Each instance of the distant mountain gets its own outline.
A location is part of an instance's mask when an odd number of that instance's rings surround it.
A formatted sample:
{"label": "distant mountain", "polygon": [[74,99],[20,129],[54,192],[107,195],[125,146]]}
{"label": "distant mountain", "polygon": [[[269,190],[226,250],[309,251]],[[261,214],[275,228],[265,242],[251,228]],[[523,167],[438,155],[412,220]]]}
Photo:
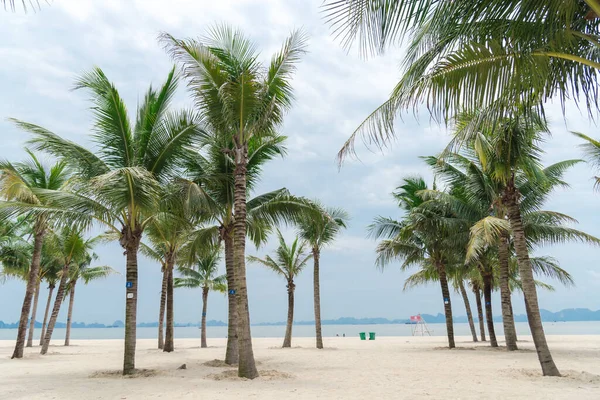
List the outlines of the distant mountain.
{"label": "distant mountain", "polygon": [[[542,320],[546,322],[579,321],[600,321],[600,310],[595,311],[585,308],[579,308],[575,309],[566,309],[556,312],[540,309]],[[411,321],[407,319],[365,318],[343,317],[333,320],[323,320],[322,325],[362,325],[385,324],[403,324]],[[124,321],[117,320],[112,325],[108,325],[97,323],[88,324],[84,323],[74,322],[72,328],[124,328]],[[445,318],[443,314],[439,313],[437,315],[421,314],[422,318],[428,323],[445,323]],[[16,329],[19,323],[6,323],[0,320],[0,329]],[[213,326],[223,327],[227,326],[226,322],[215,320],[207,321],[207,326]],[[256,326],[278,326],[285,325],[285,322],[272,322],[252,324]],[[195,327],[200,326],[200,323],[176,323],[175,327]],[[454,322],[459,323],[467,323],[467,316],[454,316]],[[140,327],[158,327],[158,322],[151,322],[147,323],[141,323],[136,326]],[[522,314],[514,316],[516,322],[527,322],[527,316]],[[313,325],[315,321],[296,321],[294,325]],[[62,322],[57,322],[55,328],[64,328],[67,326]],[[502,322],[501,316],[494,316],[494,322]],[[36,320],[35,327],[41,329],[41,323]]]}

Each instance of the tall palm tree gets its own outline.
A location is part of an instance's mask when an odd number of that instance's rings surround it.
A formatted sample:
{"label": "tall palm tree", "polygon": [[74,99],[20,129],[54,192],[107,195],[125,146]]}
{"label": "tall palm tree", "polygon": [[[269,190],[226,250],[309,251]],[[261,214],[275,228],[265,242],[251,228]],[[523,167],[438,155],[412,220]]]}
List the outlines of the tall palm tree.
{"label": "tall palm tree", "polygon": [[448,280],[448,268],[457,263],[459,259],[457,251],[465,240],[464,236],[465,229],[463,221],[452,218],[446,205],[438,202],[426,201],[420,196],[420,192],[425,191],[428,187],[422,178],[405,178],[394,194],[405,214],[401,222],[389,218],[379,217],[369,226],[369,235],[375,238],[385,238],[377,246],[377,266],[383,268],[396,259],[404,260],[400,268],[405,269],[415,266],[429,266],[437,271],[440,283],[445,315],[449,348],[455,348],[451,301]]}
{"label": "tall palm tree", "polygon": [[105,278],[113,274],[117,274],[119,273],[109,266],[101,266],[91,267],[91,262],[97,258],[95,254],[88,252],[82,259],[72,265],[69,271],[69,280],[67,284],[67,289],[69,300],[66,329],[64,346],[69,346],[74,302],[76,286],[79,281],[82,281],[86,285],[92,281]]}
{"label": "tall palm tree", "polygon": [[294,313],[294,299],[295,285],[294,280],[306,266],[313,254],[306,252],[309,242],[301,241],[297,236],[294,240],[291,245],[288,245],[280,231],[278,229],[277,234],[279,242],[279,246],[276,252],[275,259],[268,255],[263,259],[253,256],[248,256],[248,262],[260,264],[270,269],[285,278],[287,283],[286,287],[288,294],[288,308],[286,330],[282,347],[287,348],[291,347],[293,319]]}
{"label": "tall palm tree", "polygon": [[407,38],[408,50],[404,59],[402,78],[393,90],[388,100],[374,111],[359,127],[340,153],[341,158],[352,152],[355,136],[363,135],[377,145],[385,145],[394,137],[393,122],[398,112],[404,108],[425,104],[435,117],[447,119],[464,110],[485,109],[489,119],[497,119],[516,102],[536,106],[536,114],[543,110],[543,102],[558,97],[564,106],[566,99],[586,104],[588,110],[597,110],[596,93],[600,63],[600,52],[598,47],[600,4],[599,0],[550,0],[542,2],[523,0],[489,0],[477,2],[462,0],[448,2],[424,0],[404,1],[346,0],[328,0],[325,10],[328,20],[347,45],[359,38],[362,49],[379,52]]}
{"label": "tall palm tree", "polygon": [[50,245],[46,242],[42,249],[42,255],[41,268],[43,279],[48,285],[48,293],[40,337],[39,344],[42,347],[44,340],[49,316],[50,308],[52,304],[52,297],[55,288],[60,279],[60,271],[62,270],[62,266],[59,260],[51,254],[49,249]]}
{"label": "tall palm tree", "polygon": [[65,296],[70,275],[70,270],[79,264],[86,262],[89,253],[99,239],[99,237],[85,239],[83,233],[80,229],[71,227],[64,227],[58,232],[53,232],[48,236],[48,240],[51,256],[57,260],[63,266],[59,274],[60,278],[56,296],[47,329],[45,333],[44,341],[42,345],[41,354],[47,353],[53,332],[63,300]]}
{"label": "tall palm tree", "polygon": [[52,207],[58,203],[42,196],[44,190],[58,191],[63,188],[69,176],[64,162],[59,162],[49,168],[45,167],[31,151],[26,150],[30,158],[29,161],[13,164],[7,161],[0,162],[0,196],[7,200],[0,203],[0,220],[6,220],[15,216],[13,206],[28,208],[32,207],[40,209],[34,216],[31,212],[24,212],[33,222],[33,229],[31,233],[33,237],[33,249],[26,290],[21,311],[15,347],[12,358],[23,358],[23,353],[28,319],[31,308],[31,302],[36,290],[39,275],[41,255],[44,238],[47,232],[50,215],[43,210],[44,207]]}
{"label": "tall palm tree", "polygon": [[157,90],[150,87],[137,111],[137,119],[131,123],[125,105],[116,88],[108,79],[102,70],[97,68],[79,78],[76,88],[86,89],[92,98],[94,118],[94,131],[92,138],[96,148],[92,151],[36,125],[18,121],[19,126],[33,134],[32,145],[59,157],[77,171],[78,180],[73,183],[73,192],[46,191],[43,197],[60,201],[60,207],[47,208],[12,205],[11,209],[16,213],[26,210],[47,211],[65,218],[87,223],[96,221],[118,236],[126,256],[126,311],[123,374],[132,374],[135,370],[136,327],[138,280],[138,268],[137,255],[144,230],[160,210],[161,186],[171,181],[185,153],[204,133],[199,125],[195,114],[185,111],[175,113],[167,111],[177,85],[174,69],[170,72],[164,84]]}
{"label": "tall palm tree", "polygon": [[321,328],[320,283],[320,254],[322,249],[333,242],[342,229],[346,227],[349,218],[347,213],[343,209],[319,207],[323,210],[314,217],[309,216],[301,221],[298,228],[298,235],[310,244],[312,253],[314,266],[313,280],[314,296],[315,327],[316,333],[316,346],[319,350],[323,348],[323,344]]}
{"label": "tall palm tree", "polygon": [[273,56],[270,64],[265,68],[258,61],[256,46],[239,31],[225,25],[216,25],[209,29],[201,40],[179,40],[167,34],[160,35],[170,55],[181,64],[182,70],[200,113],[216,135],[231,138],[234,148],[226,150],[234,161],[234,211],[235,219],[233,236],[235,275],[235,292],[238,308],[238,333],[239,353],[238,376],[253,379],[258,376],[254,359],[250,329],[250,316],[248,308],[248,292],[246,286],[246,208],[248,153],[248,142],[254,136],[271,135],[281,125],[285,112],[290,108],[293,96],[290,80],[301,55],[305,52],[306,37],[300,32],[293,32],[285,42],[281,50]]}
{"label": "tall palm tree", "polygon": [[[209,211],[202,218],[203,228],[198,230],[193,236],[193,247],[201,249],[213,247],[220,242],[224,243],[226,272],[229,289],[228,294],[228,333],[225,363],[232,365],[238,363],[237,300],[235,289],[233,238],[235,220],[234,215],[234,193],[235,189],[233,175],[235,164],[229,154],[224,150],[232,147],[231,138],[211,137],[202,144],[202,151],[190,158],[186,166],[186,175],[189,187],[186,191],[191,204],[196,196],[202,196],[208,199]],[[313,204],[305,199],[293,196],[283,188],[260,195],[247,201],[247,229],[248,237],[257,247],[265,242],[272,226],[282,223],[293,222],[313,208]],[[253,136],[248,143],[247,188],[250,194],[258,181],[264,164],[275,157],[285,155],[286,150],[283,144],[285,136],[275,135]],[[193,251],[188,253],[192,258],[191,262],[195,256]]]}
{"label": "tall palm tree", "polygon": [[216,246],[208,255],[198,258],[196,264],[192,266],[177,268],[181,277],[175,278],[174,284],[176,288],[202,288],[202,305],[201,328],[201,348],[207,348],[206,331],[206,323],[208,295],[210,291],[215,291],[223,293],[227,292],[227,284],[226,275],[217,275],[218,271],[218,266],[221,256],[221,249]]}
{"label": "tall palm tree", "polygon": [[298,31],[292,33],[279,52],[274,55],[269,65],[265,67],[259,63],[255,44],[244,36],[242,32],[225,25],[216,25],[209,29],[201,41],[176,39],[169,34],[162,34],[161,39],[171,56],[181,64],[182,70],[200,113],[216,135],[230,138],[234,148],[225,150],[234,161],[234,211],[235,219],[233,235],[235,282],[234,294],[237,298],[239,358],[238,376],[252,379],[258,376],[252,348],[246,281],[245,252],[246,241],[248,144],[253,136],[272,135],[281,124],[285,113],[291,106],[293,96],[290,81],[296,65],[305,51],[306,40],[305,35]]}

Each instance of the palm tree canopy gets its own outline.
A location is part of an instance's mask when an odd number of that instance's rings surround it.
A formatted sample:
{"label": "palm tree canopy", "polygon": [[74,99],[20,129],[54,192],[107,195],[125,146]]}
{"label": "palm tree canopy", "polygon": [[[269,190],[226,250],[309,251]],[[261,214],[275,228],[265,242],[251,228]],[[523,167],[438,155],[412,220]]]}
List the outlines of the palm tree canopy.
{"label": "palm tree canopy", "polygon": [[205,288],[209,290],[216,291],[223,293],[227,291],[226,275],[218,275],[219,263],[221,259],[221,251],[220,247],[215,247],[205,255],[198,258],[193,266],[179,267],[177,271],[182,276],[174,278],[174,287],[197,288]]}
{"label": "palm tree canopy", "polygon": [[308,261],[312,258],[312,254],[306,252],[309,242],[301,241],[297,236],[290,245],[286,244],[284,237],[278,229],[277,234],[279,242],[279,246],[276,251],[274,259],[268,255],[263,259],[253,256],[247,256],[249,262],[262,265],[282,276],[288,281],[292,281],[306,266]]}
{"label": "palm tree canopy", "polygon": [[382,51],[388,46],[408,38],[408,51],[404,61],[402,77],[387,101],[367,117],[341,152],[340,157],[353,152],[354,137],[358,134],[381,148],[394,138],[394,119],[400,110],[425,103],[435,118],[447,120],[465,109],[470,111],[483,109],[494,121],[516,102],[532,106],[543,112],[543,102],[557,96],[564,105],[566,99],[584,103],[590,112],[598,109],[597,95],[598,71],[600,67],[600,52],[598,48],[600,3],[595,0],[547,0],[489,0],[478,2],[463,0],[449,2],[429,0],[389,1],[363,0],[329,0],[324,9],[330,23],[347,46],[358,37],[362,50]]}
{"label": "palm tree canopy", "polygon": [[[596,168],[600,168],[600,141],[592,138],[584,134],[576,132],[572,132],[577,136],[585,142],[580,145],[588,162]],[[595,179],[595,183],[594,187],[600,190],[600,177],[596,175]]]}
{"label": "palm tree canopy", "polygon": [[52,212],[74,219],[95,219],[110,227],[114,232],[122,232],[117,223],[132,229],[144,228],[158,208],[160,196],[161,183],[170,181],[180,167],[185,154],[205,133],[198,117],[190,111],[169,112],[168,108],[177,85],[174,69],[170,71],[165,82],[156,90],[150,87],[137,111],[136,119],[131,123],[125,105],[116,88],[98,67],[77,80],[76,89],[86,89],[91,96],[94,121],[92,138],[96,148],[90,150],[36,125],[15,120],[15,124],[34,135],[29,143],[36,149],[45,151],[62,160],[78,172],[78,179],[72,182],[72,189],[68,194],[45,190],[44,197],[60,203],[62,207],[51,208]]}
{"label": "palm tree canopy", "polygon": [[257,48],[242,32],[222,23],[211,26],[199,40],[187,39],[177,39],[166,33],[160,34],[160,39],[168,52],[182,67],[182,71],[200,114],[215,133],[232,139],[237,149],[246,144],[254,136],[271,135],[281,123],[285,112],[290,108],[293,97],[290,80],[301,57],[305,52],[306,36],[302,31],[294,31],[285,42],[281,50],[274,54],[269,65],[264,69],[259,61]]}
{"label": "palm tree canopy", "polygon": [[298,233],[299,237],[308,242],[312,248],[320,250],[323,247],[333,242],[342,229],[346,228],[349,218],[348,212],[340,208],[324,207],[316,201],[313,202],[320,212],[316,213],[311,213],[301,220],[298,227]]}

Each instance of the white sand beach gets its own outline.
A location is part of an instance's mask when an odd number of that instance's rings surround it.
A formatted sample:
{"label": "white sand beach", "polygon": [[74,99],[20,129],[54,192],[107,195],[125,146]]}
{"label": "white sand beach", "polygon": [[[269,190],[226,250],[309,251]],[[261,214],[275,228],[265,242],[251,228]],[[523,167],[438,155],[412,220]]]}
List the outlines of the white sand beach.
{"label": "white sand beach", "polygon": [[[116,373],[121,367],[123,342],[119,340],[75,341],[72,347],[52,346],[48,356],[39,356],[39,348],[28,349],[23,360],[9,360],[14,341],[0,341],[0,399],[12,399],[219,399],[402,399],[416,396],[429,399],[600,399],[600,336],[548,336],[550,345],[563,378],[542,377],[531,339],[524,337],[520,345],[523,350],[510,354],[502,349],[490,349],[486,343],[473,344],[468,337],[457,337],[457,350],[444,349],[445,337],[379,337],[374,341],[361,341],[357,338],[325,338],[325,350],[312,349],[314,338],[295,338],[291,349],[280,349],[282,338],[253,339],[255,355],[263,376],[253,381],[242,380],[236,377],[235,369],[211,365],[212,360],[223,358],[225,339],[209,340],[210,349],[200,349],[200,339],[176,339],[176,352],[168,354],[155,349],[156,340],[138,340],[137,368],[149,370],[136,378],[124,378]],[[176,369],[185,362],[187,370]]]}

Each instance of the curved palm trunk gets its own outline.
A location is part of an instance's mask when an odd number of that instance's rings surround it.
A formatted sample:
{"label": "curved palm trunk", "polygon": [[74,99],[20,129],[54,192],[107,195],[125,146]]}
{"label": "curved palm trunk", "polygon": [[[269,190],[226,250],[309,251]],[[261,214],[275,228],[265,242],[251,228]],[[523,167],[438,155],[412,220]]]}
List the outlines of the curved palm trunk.
{"label": "curved palm trunk", "polygon": [[135,370],[136,334],[138,279],[138,268],[137,257],[142,234],[141,230],[133,232],[127,227],[123,230],[126,232],[121,239],[126,255],[126,281],[131,285],[126,290],[125,327],[124,350],[123,375],[133,374]]}
{"label": "curved palm trunk", "polygon": [[43,243],[44,231],[36,227],[34,238],[34,246],[29,274],[18,327],[17,338],[14,351],[11,358],[23,358],[25,339],[28,320],[31,308],[31,304],[39,274],[42,247]]}
{"label": "curved palm trunk", "polygon": [[238,340],[239,352],[238,375],[245,378],[252,379],[258,377],[252,346],[246,277],[245,256],[246,228],[246,203],[247,145],[238,143],[235,152],[234,188],[234,213],[235,217],[234,234],[234,245],[235,287],[237,300],[238,322]]}
{"label": "curved palm trunk", "polygon": [[48,297],[45,309],[44,317],[43,321],[42,328],[39,345],[42,346],[43,344],[46,330],[48,317],[52,298],[53,291],[55,287],[56,286],[51,284],[50,286],[49,284],[49,290]]}
{"label": "curved palm trunk", "polygon": [[478,315],[478,320],[479,324],[481,341],[486,341],[485,328],[484,318],[483,314],[483,310],[481,300],[481,292],[479,288],[478,287],[474,287],[473,291],[475,295],[476,300],[476,304]]}
{"label": "curved palm trunk", "polygon": [[206,321],[207,307],[208,295],[209,291],[208,287],[203,287],[202,294],[202,307],[201,330],[201,348],[207,348],[206,331]]}
{"label": "curved palm trunk", "polygon": [[318,248],[314,246],[313,250],[314,272],[313,280],[314,290],[314,309],[315,319],[316,341],[316,347],[319,349],[323,349],[323,344],[321,324],[320,299],[320,252]]}
{"label": "curved palm trunk", "polygon": [[76,281],[73,281],[70,289],[69,302],[67,321],[65,340],[64,346],[69,346],[70,344],[70,337],[72,321],[72,317],[74,301]]}
{"label": "curved palm trunk", "polygon": [[478,340],[473,319],[470,304],[467,293],[462,280],[459,280],[459,287],[465,306],[467,316],[470,329],[472,336],[473,342],[477,342]]}
{"label": "curved palm trunk", "polygon": [[453,326],[453,319],[452,314],[450,294],[446,273],[445,265],[438,261],[437,265],[444,304],[445,317],[446,323],[447,333],[449,348],[454,348],[455,344]]}
{"label": "curved palm trunk", "polygon": [[295,286],[293,280],[289,279],[287,284],[288,298],[288,308],[286,330],[283,344],[282,348],[287,348],[291,347],[292,331],[293,324],[294,304],[294,294]]}
{"label": "curved palm trunk", "polygon": [[540,364],[544,376],[560,376],[560,373],[554,362],[547,343],[541,319],[535,283],[529,258],[525,234],[523,228],[520,210],[517,200],[517,193],[513,183],[507,187],[504,203],[507,205],[509,218],[514,237],[514,242],[518,265],[526,306],[528,321]]}
{"label": "curved palm trunk", "polygon": [[498,250],[499,260],[499,282],[501,297],[502,318],[503,322],[504,332],[507,349],[509,351],[517,350],[517,337],[513,314],[510,289],[509,284],[509,249],[508,240],[504,235],[500,239]]}
{"label": "curved palm trunk", "polygon": [[168,257],[167,266],[168,275],[167,280],[167,288],[166,311],[166,322],[165,341],[163,349],[163,352],[170,352],[174,351],[174,288],[173,277],[174,257]]}
{"label": "curved palm trunk", "polygon": [[483,273],[484,289],[483,291],[484,293],[485,309],[487,326],[490,339],[490,343],[491,347],[498,347],[497,339],[496,338],[493,317],[491,301],[492,281],[492,277],[490,273]]}
{"label": "curved palm trunk", "polygon": [[[227,343],[225,359],[225,363],[231,365],[238,363],[238,358],[239,354],[238,347],[238,341],[237,324],[238,320],[237,303],[237,299],[235,293],[235,275],[234,258],[233,237],[227,231],[224,233],[225,251],[225,258],[226,274],[228,293],[228,326]],[[229,291],[234,289],[234,294]]]}
{"label": "curved palm trunk", "polygon": [[63,267],[60,281],[57,292],[52,311],[45,336],[43,345],[40,353],[43,355],[47,354],[52,335],[64,297],[68,275],[69,269],[69,265],[67,264]]}
{"label": "curved palm trunk", "polygon": [[158,349],[163,349],[164,345],[164,326],[165,312],[166,300],[167,284],[168,274],[166,269],[163,269],[161,290],[160,305],[159,309],[158,332]]}
{"label": "curved palm trunk", "polygon": [[26,347],[33,347],[33,337],[34,333],[35,325],[36,314],[38,306],[40,291],[40,287],[41,281],[39,278],[37,281],[34,298],[29,327],[29,331],[28,336],[27,343]]}

